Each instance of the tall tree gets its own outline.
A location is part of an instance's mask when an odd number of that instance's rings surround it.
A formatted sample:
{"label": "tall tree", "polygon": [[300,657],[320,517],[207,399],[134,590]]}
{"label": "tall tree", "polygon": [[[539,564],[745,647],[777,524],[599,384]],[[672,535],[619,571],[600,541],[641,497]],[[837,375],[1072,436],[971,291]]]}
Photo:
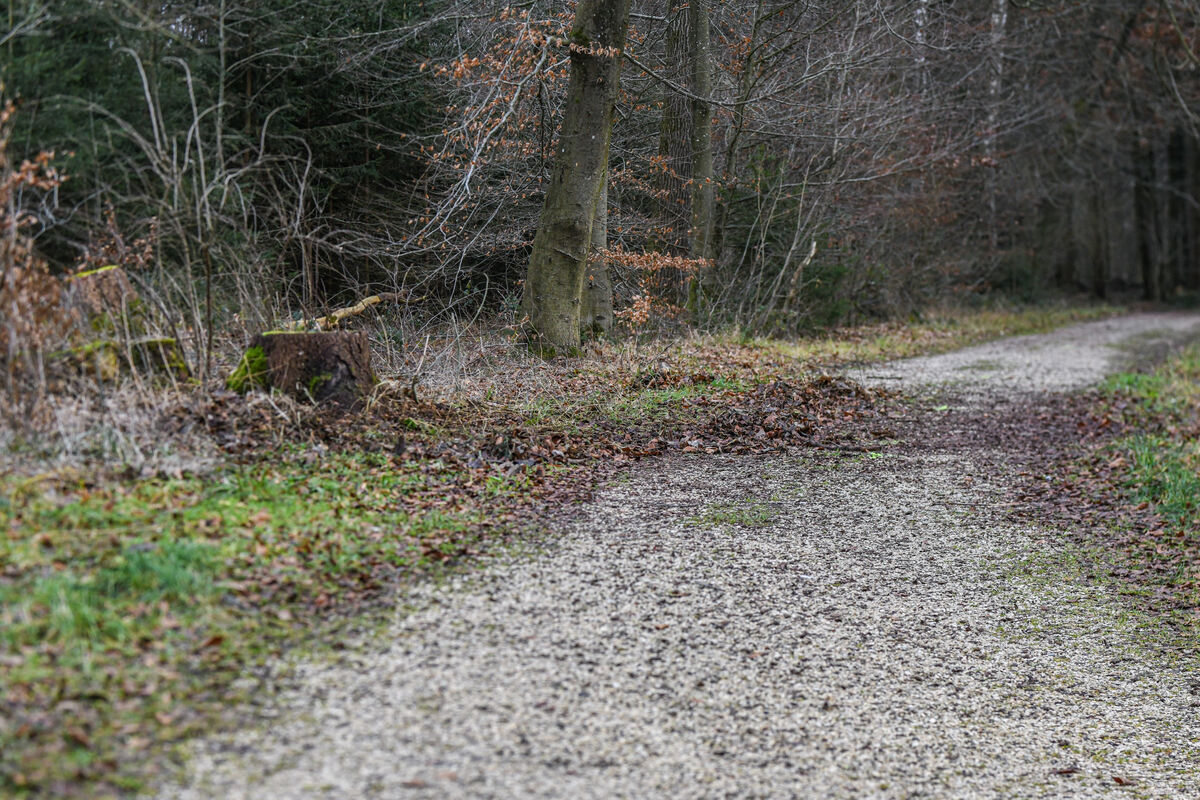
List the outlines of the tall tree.
{"label": "tall tree", "polygon": [[544,351],[569,351],[580,344],[581,308],[594,219],[607,167],[613,112],[619,87],[620,65],[629,23],[630,0],[580,0],[569,36],[571,70],[562,126],[541,222],[534,240],[524,287],[522,310],[529,318],[532,345]]}
{"label": "tall tree", "polygon": [[655,188],[660,197],[660,215],[663,221],[663,243],[672,254],[682,252],[685,234],[690,227],[688,220],[689,208],[688,185],[691,179],[690,102],[686,94],[673,88],[672,84],[687,87],[690,83],[689,65],[690,59],[689,48],[691,5],[672,0],[668,5],[666,36],[660,77],[671,83],[664,83],[662,115],[659,127],[658,155],[662,168],[655,173]]}
{"label": "tall tree", "polygon": [[691,143],[692,171],[691,224],[689,234],[689,255],[693,258],[707,259],[712,257],[711,246],[714,210],[714,171],[712,141],[712,111],[709,100],[713,86],[708,4],[703,0],[691,0],[689,8],[689,54],[692,97]]}

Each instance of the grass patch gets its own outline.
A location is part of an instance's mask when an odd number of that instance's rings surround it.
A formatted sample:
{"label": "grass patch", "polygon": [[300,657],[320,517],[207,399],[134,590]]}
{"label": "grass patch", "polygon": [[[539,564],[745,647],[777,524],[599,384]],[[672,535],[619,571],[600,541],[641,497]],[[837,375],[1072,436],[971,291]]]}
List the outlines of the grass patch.
{"label": "grass patch", "polygon": [[1128,504],[1152,514],[1146,522],[1127,532],[1124,548],[1130,573],[1175,611],[1180,612],[1194,625],[1200,625],[1200,345],[1192,345],[1151,372],[1116,374],[1104,386],[1106,407],[1124,419],[1125,431],[1106,447],[1104,455]]}
{"label": "grass patch", "polygon": [[690,524],[708,527],[727,525],[749,527],[762,527],[771,524],[776,518],[776,512],[766,505],[761,503],[742,504],[738,503],[712,504],[699,515],[688,520]]}
{"label": "grass patch", "polygon": [[[0,486],[0,704],[0,794],[101,797],[138,787],[156,763],[138,755],[206,727],[205,720],[232,702],[230,680],[235,673],[274,654],[322,617],[316,612],[363,599],[393,580],[398,571],[431,567],[467,548],[484,517],[484,508],[456,495],[454,487],[461,476],[448,466],[428,462],[398,463],[378,454],[326,454],[314,462],[296,450],[284,459],[231,467],[206,479],[155,480],[99,487],[80,485],[39,486],[6,479]],[[529,488],[518,482],[505,491]]]}

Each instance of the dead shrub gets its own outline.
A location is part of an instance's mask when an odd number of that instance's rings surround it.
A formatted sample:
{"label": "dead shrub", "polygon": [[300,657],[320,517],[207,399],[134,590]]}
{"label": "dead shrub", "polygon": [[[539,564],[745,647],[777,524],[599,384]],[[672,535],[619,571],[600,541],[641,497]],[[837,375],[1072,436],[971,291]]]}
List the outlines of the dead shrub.
{"label": "dead shrub", "polygon": [[46,355],[63,345],[73,322],[73,314],[63,303],[63,282],[50,273],[45,263],[36,253],[29,230],[38,220],[23,204],[58,187],[62,180],[52,164],[53,152],[42,152],[34,159],[14,166],[7,152],[15,107],[11,100],[0,106],[0,313],[4,321],[0,325],[0,356],[3,366],[6,411],[23,419],[32,419],[38,403],[47,390]]}

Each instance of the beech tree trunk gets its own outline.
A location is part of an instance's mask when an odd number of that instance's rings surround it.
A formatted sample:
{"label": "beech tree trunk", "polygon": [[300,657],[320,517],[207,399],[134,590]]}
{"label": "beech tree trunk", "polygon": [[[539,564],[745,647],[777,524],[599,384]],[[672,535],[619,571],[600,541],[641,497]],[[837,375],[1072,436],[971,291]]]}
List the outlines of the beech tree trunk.
{"label": "beech tree trunk", "polygon": [[1004,50],[1008,23],[1008,0],[994,0],[991,21],[991,42],[988,117],[985,145],[987,169],[988,237],[991,258],[994,266],[998,257],[999,244],[998,191],[999,165],[997,159],[997,142],[1000,124],[1000,107],[1004,85]]}
{"label": "beech tree trunk", "polygon": [[1154,302],[1162,300],[1162,290],[1158,260],[1156,209],[1152,187],[1154,178],[1153,151],[1148,147],[1143,148],[1135,144],[1132,153],[1135,183],[1134,198],[1135,221],[1143,291],[1145,299]]}
{"label": "beech tree trunk", "polygon": [[569,352],[580,345],[581,307],[594,219],[607,164],[613,112],[619,86],[621,56],[628,27],[630,0],[580,0],[570,34],[571,70],[563,122],[553,170],[527,272],[521,308],[529,321],[531,346],[546,353]]}
{"label": "beech tree trunk", "polygon": [[592,224],[590,247],[581,314],[581,335],[585,337],[607,334],[611,329],[613,320],[612,285],[607,263],[602,255],[607,248],[607,199],[608,173],[607,168],[604,174]]}
{"label": "beech tree trunk", "polygon": [[[691,0],[688,10],[689,22],[688,31],[691,101],[691,199],[688,253],[692,259],[711,259],[715,209],[713,152],[712,147],[712,115],[711,104],[705,100],[712,95],[712,66],[708,7],[706,0]],[[687,306],[693,315],[699,313],[702,296],[707,293],[705,283],[707,275],[702,273],[692,277],[688,284]]]}
{"label": "beech tree trunk", "polygon": [[[665,86],[659,134],[658,155],[662,161],[663,171],[655,174],[655,186],[661,197],[661,215],[664,221],[662,239],[667,251],[676,254],[683,253],[686,233],[690,226],[689,197],[688,185],[692,174],[690,107],[688,96]],[[692,80],[688,71],[690,58],[689,43],[691,13],[690,6],[672,1],[669,5],[663,72],[666,78],[681,86],[688,86]]]}

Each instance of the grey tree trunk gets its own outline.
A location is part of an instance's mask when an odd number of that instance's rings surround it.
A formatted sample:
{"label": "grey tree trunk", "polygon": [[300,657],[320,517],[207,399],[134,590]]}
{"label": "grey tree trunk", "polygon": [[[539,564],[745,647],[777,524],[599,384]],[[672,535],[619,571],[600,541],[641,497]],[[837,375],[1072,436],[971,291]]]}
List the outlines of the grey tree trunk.
{"label": "grey tree trunk", "polygon": [[1005,46],[1009,11],[1008,0],[994,0],[991,18],[991,37],[988,118],[985,142],[985,153],[988,161],[987,170],[988,233],[990,254],[994,267],[998,256],[999,243],[998,218],[998,186],[997,139],[999,135],[999,113],[1004,83],[1004,63],[1003,50]]}
{"label": "grey tree trunk", "polygon": [[[684,94],[666,86],[664,90],[662,116],[660,124],[658,154],[662,161],[663,171],[655,175],[655,187],[660,195],[661,213],[664,223],[662,242],[667,251],[677,254],[683,252],[686,231],[690,228],[689,197],[688,186],[692,171],[690,132],[690,102]],[[663,72],[665,77],[678,85],[687,86],[691,81],[688,73],[689,47],[690,6],[673,1],[669,3]]]}
{"label": "grey tree trunk", "polygon": [[[764,0],[758,0],[752,15],[750,38],[745,56],[742,60],[736,96],[737,102],[733,109],[733,120],[731,128],[725,138],[723,166],[723,181],[733,186],[739,167],[737,158],[743,132],[747,129],[747,117],[744,104],[749,100],[758,75],[763,22],[767,15]],[[722,252],[724,245],[725,233],[730,217],[730,210],[727,203],[722,202],[715,210],[711,245],[713,252]]]}
{"label": "grey tree trunk", "polygon": [[611,280],[607,263],[603,254],[607,247],[607,202],[608,172],[606,168],[602,181],[592,225],[590,247],[580,319],[582,336],[601,336],[610,333],[613,321],[613,300]]}
{"label": "grey tree trunk", "polygon": [[613,112],[619,86],[621,56],[628,27],[630,0],[580,0],[569,38],[571,50],[571,70],[563,122],[541,220],[529,262],[521,308],[529,321],[531,346],[545,353],[570,352],[580,344],[581,307],[594,219],[607,164]]}
{"label": "grey tree trunk", "polygon": [[1155,201],[1152,189],[1154,174],[1153,150],[1148,147],[1143,148],[1135,144],[1132,152],[1135,180],[1134,207],[1143,292],[1146,300],[1156,302],[1162,299],[1156,231],[1157,227]]}

